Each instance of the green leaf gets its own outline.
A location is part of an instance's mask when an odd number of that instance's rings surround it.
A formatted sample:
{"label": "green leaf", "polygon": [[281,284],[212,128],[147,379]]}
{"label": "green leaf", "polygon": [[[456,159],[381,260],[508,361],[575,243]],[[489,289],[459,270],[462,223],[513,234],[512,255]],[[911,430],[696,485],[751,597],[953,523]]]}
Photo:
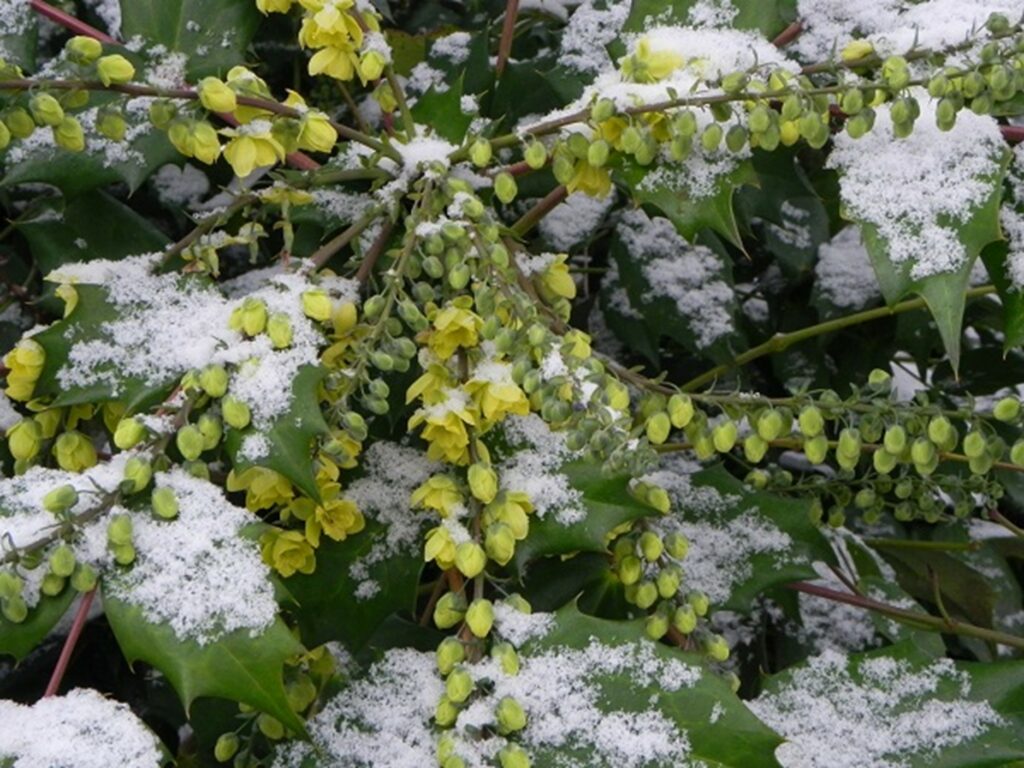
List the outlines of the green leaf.
{"label": "green leaf", "polygon": [[[754,711],[792,742],[785,747],[788,760],[795,764],[818,760],[822,749],[831,748],[835,765],[905,765],[911,768],[976,768],[1002,766],[1024,757],[1024,662],[956,663],[936,659],[909,641],[880,651],[843,657],[836,655],[820,657],[768,679],[764,694],[751,704]],[[829,717],[820,717],[823,706],[829,710]]]}
{"label": "green leaf", "polygon": [[[304,642],[311,647],[332,641],[342,641],[352,652],[358,652],[387,618],[397,611],[411,611],[415,608],[418,584],[424,561],[418,552],[393,554],[369,566],[365,578],[354,579],[350,571],[352,565],[366,556],[388,533],[385,525],[369,520],[365,529],[339,542],[324,537],[316,553],[317,563],[315,572],[308,575],[298,574],[282,581],[295,605],[295,612]],[[357,596],[357,588],[367,580],[375,581],[379,588],[373,595],[364,599]]]}
{"label": "green leaf", "polygon": [[121,0],[122,35],[127,39],[139,35],[151,45],[162,44],[171,52],[180,52],[189,55],[186,72],[190,80],[208,75],[223,75],[232,66],[243,63],[244,53],[257,29],[261,18],[254,2],[250,0]]}
{"label": "green leaf", "polygon": [[913,261],[896,264],[890,260],[888,244],[875,225],[860,220],[863,237],[885,300],[891,305],[910,295],[920,295],[926,302],[932,314],[954,371],[958,370],[960,357],[961,333],[965,302],[965,296],[974,262],[988,244],[1001,239],[999,212],[1002,188],[1002,180],[1006,166],[1005,160],[1000,174],[990,180],[992,191],[984,203],[972,211],[965,223],[955,225],[958,238],[966,249],[968,257],[957,271],[937,274],[916,279],[911,276]]}
{"label": "green leaf", "polygon": [[564,523],[553,509],[542,517],[532,516],[528,537],[517,545],[514,562],[519,570],[532,560],[540,556],[566,554],[579,551],[602,552],[607,550],[607,535],[619,525],[656,514],[652,509],[636,500],[628,490],[630,477],[625,475],[608,476],[603,473],[600,466],[589,462],[573,461],[560,468],[570,486],[581,494],[580,505],[585,512],[576,522]]}
{"label": "green leaf", "polygon": [[46,358],[43,370],[35,386],[34,396],[38,398],[52,398],[50,405],[57,407],[119,399],[127,405],[129,412],[137,412],[161,400],[173,385],[172,381],[153,383],[140,379],[122,376],[112,367],[108,372],[110,377],[89,385],[67,385],[60,382],[57,374],[66,362],[73,346],[107,338],[103,332],[104,325],[117,319],[117,310],[109,303],[105,287],[81,283],[76,286],[78,302],[71,315],[32,337],[45,349]]}
{"label": "green leaf", "polygon": [[25,621],[15,624],[0,615],[0,656],[8,654],[14,657],[16,661],[20,661],[36,648],[40,643],[58,623],[78,594],[73,588],[66,587],[57,597],[41,596],[40,601],[29,613]]}
{"label": "green leaf", "polygon": [[474,115],[463,112],[461,102],[463,91],[463,79],[461,74],[454,83],[448,83],[449,87],[443,92],[436,91],[433,87],[417,101],[411,110],[416,121],[422,124],[432,126],[439,136],[456,145],[461,144],[472,120]]}
{"label": "green leaf", "polygon": [[688,587],[705,591],[717,609],[745,611],[756,597],[773,586],[815,576],[813,561],[831,562],[834,558],[831,547],[818,528],[809,519],[809,502],[751,489],[718,464],[688,476],[685,470],[666,470],[653,474],[649,480],[666,488],[674,504],[668,517],[655,519],[654,524],[668,531],[679,530],[690,540],[690,550],[682,565]]}
{"label": "green leaf", "polygon": [[263,433],[270,445],[270,449],[266,456],[256,461],[246,460],[240,453],[244,439],[257,432],[253,426],[243,430],[228,430],[225,440],[235,470],[240,473],[253,466],[261,466],[278,472],[313,499],[319,498],[311,456],[313,440],[328,433],[328,427],[319,406],[319,385],[326,373],[325,369],[319,366],[306,365],[299,369],[292,383],[292,396],[290,408],[275,420],[272,426]]}
{"label": "green leaf", "polygon": [[304,723],[289,706],[283,682],[284,662],[290,657],[303,652],[303,648],[280,618],[259,636],[251,637],[248,630],[238,630],[206,645],[179,638],[169,625],[148,623],[140,608],[104,594],[105,613],[123,654],[129,662],[142,661],[153,666],[166,676],[175,688],[187,711],[195,699],[204,696],[218,697],[247,704],[274,717],[299,734],[305,734]]}
{"label": "green leaf", "polygon": [[[611,648],[630,649],[640,653],[651,652],[659,661],[681,663],[700,672],[696,682],[673,690],[661,680],[646,678],[628,664],[618,673],[598,673],[587,676],[587,683],[598,688],[597,706],[601,711],[642,714],[657,713],[667,718],[685,734],[690,746],[689,759],[708,765],[750,768],[778,766],[772,753],[780,741],[779,737],[758,721],[732,691],[725,679],[707,669],[701,657],[650,641],[644,634],[643,621],[615,622],[584,615],[572,603],[555,613],[553,628],[540,639],[527,642],[520,651],[524,667],[528,667],[530,656],[566,648],[583,650],[596,642]],[[609,765],[589,744],[574,747],[571,743],[556,747],[536,747],[531,750],[534,765]],[[654,760],[644,764],[647,768],[669,767],[677,764]]]}
{"label": "green leaf", "polygon": [[[731,0],[730,5],[738,11],[731,26],[736,29],[761,31],[767,38],[772,38],[779,34],[795,16],[795,0]],[[652,19],[656,18],[659,25],[682,24],[691,23],[689,15],[694,6],[698,5],[699,0],[632,0],[630,13],[623,27],[623,32],[642,32],[650,27]]]}
{"label": "green leaf", "polygon": [[622,167],[615,175],[628,188],[635,202],[654,205],[672,221],[681,235],[692,242],[702,228],[710,228],[742,251],[743,245],[733,208],[733,194],[741,185],[758,183],[758,177],[750,161],[741,161],[733,171],[720,176],[714,183],[714,192],[706,197],[694,198],[681,180],[676,184],[666,182],[671,174],[660,174],[654,183],[645,183],[647,176],[658,169],[643,167],[631,161],[624,161]]}
{"label": "green leaf", "polygon": [[1008,256],[1008,243],[1004,241],[997,241],[984,248],[981,255],[990,279],[997,289],[1002,309],[1004,323],[1003,328],[1003,351],[1007,352],[1024,344],[1024,291],[1015,290],[1009,278],[1006,261]]}
{"label": "green leaf", "polygon": [[68,201],[58,221],[46,216],[17,225],[18,230],[27,240],[36,264],[44,275],[65,264],[96,259],[118,260],[127,256],[163,250],[170,240],[153,223],[105,192],[100,191],[90,195],[74,198]]}
{"label": "green leaf", "polygon": [[6,6],[4,12],[3,34],[0,34],[0,51],[3,51],[3,58],[7,64],[18,66],[29,72],[36,70],[38,44],[39,40],[38,17],[28,2]]}

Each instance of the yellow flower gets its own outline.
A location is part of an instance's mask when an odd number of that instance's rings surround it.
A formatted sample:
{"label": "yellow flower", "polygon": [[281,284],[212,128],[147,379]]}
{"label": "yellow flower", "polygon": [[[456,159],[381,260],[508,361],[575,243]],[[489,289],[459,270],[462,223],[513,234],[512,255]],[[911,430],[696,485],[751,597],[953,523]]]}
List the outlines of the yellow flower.
{"label": "yellow flower", "polygon": [[585,160],[578,160],[573,175],[565,186],[570,194],[578,190],[597,198],[604,198],[611,192],[611,177],[606,167],[596,167],[591,165]]}
{"label": "yellow flower", "polygon": [[420,506],[438,511],[442,517],[449,517],[463,502],[463,498],[454,479],[447,475],[434,475],[412,492],[410,499],[410,504],[415,507]]}
{"label": "yellow flower", "polygon": [[301,113],[298,136],[297,135],[298,146],[302,149],[326,153],[332,151],[338,140],[338,135],[328,116],[324,113],[317,110],[309,109],[301,95],[294,91],[290,90],[284,104]]}
{"label": "yellow flower", "polygon": [[[229,87],[241,96],[261,99],[274,100],[267,83],[243,66],[236,66],[228,71],[226,81]],[[239,122],[244,125],[258,118],[269,118],[272,113],[262,108],[243,105],[239,105],[233,114]]]}
{"label": "yellow flower", "polygon": [[683,57],[671,51],[652,51],[649,38],[642,38],[638,43],[634,53],[622,60],[622,73],[624,77],[639,83],[653,83],[668,77],[672,72],[683,64]]}
{"label": "yellow flower", "polygon": [[41,374],[45,361],[45,350],[39,343],[31,339],[22,339],[3,359],[3,364],[8,370],[6,378],[7,386],[5,390],[7,396],[14,400],[26,401],[31,398],[36,384]]}
{"label": "yellow flower", "polygon": [[53,448],[53,452],[61,469],[71,472],[80,472],[97,465],[97,453],[90,440],[80,432],[73,430],[64,433],[57,438]]}
{"label": "yellow flower", "polygon": [[307,191],[292,188],[281,182],[277,182],[272,186],[261,191],[260,195],[263,200],[269,203],[284,206],[299,206],[308,204],[313,202],[313,196]]}
{"label": "yellow flower", "polygon": [[516,540],[523,540],[528,533],[529,527],[528,515],[532,512],[534,508],[527,494],[519,491],[502,491],[497,498],[485,507],[482,521],[485,527],[497,523],[503,523],[510,528]]}
{"label": "yellow flower", "polygon": [[286,154],[283,146],[272,135],[270,122],[256,121],[240,129],[221,129],[223,134],[232,137],[223,150],[225,157],[239,178],[247,177],[257,168],[270,166],[284,160]]}
{"label": "yellow flower", "polygon": [[121,84],[129,82],[135,76],[135,68],[128,59],[118,53],[101,57],[96,63],[97,75],[105,87],[114,84]]}
{"label": "yellow flower", "polygon": [[210,111],[220,113],[232,113],[237,107],[237,98],[234,91],[218,78],[214,77],[206,77],[201,80],[198,87],[200,101],[203,107]]}
{"label": "yellow flower", "polygon": [[308,66],[309,75],[325,74],[336,79],[345,81],[353,79],[358,62],[358,58],[352,50],[339,48],[332,46],[326,46],[317,51],[310,60]]}
{"label": "yellow flower", "polygon": [[589,335],[577,329],[573,329],[565,334],[564,338],[564,342],[572,345],[569,351],[570,355],[579,359],[586,359],[590,357],[591,351],[590,339]]}
{"label": "yellow flower", "polygon": [[22,419],[7,430],[6,435],[8,442],[8,448],[13,458],[17,461],[29,461],[37,456],[41,447],[43,437],[40,425],[34,419]]}
{"label": "yellow flower", "polygon": [[453,464],[467,464],[469,459],[469,435],[465,425],[476,426],[476,416],[470,408],[467,397],[459,390],[447,390],[445,400],[441,403],[417,410],[409,420],[409,429],[425,424],[421,435],[429,444],[427,454],[430,459],[447,461]]}
{"label": "yellow flower", "polygon": [[597,124],[599,137],[618,150],[622,150],[621,136],[629,124],[623,117],[614,116]]}
{"label": "yellow flower", "polygon": [[256,0],[256,5],[259,11],[265,15],[269,13],[287,13],[292,7],[294,0]]}
{"label": "yellow flower", "polygon": [[74,286],[68,283],[62,283],[55,289],[55,293],[59,298],[63,300],[65,305],[64,310],[63,317],[66,318],[71,314],[77,305],[78,301],[78,294]]}
{"label": "yellow flower", "polygon": [[466,386],[466,390],[472,395],[485,421],[491,424],[501,421],[509,414],[524,415],[529,414],[529,403],[525,394],[510,376],[496,380],[472,379]]}
{"label": "yellow flower", "polygon": [[468,309],[458,305],[466,302],[454,302],[437,313],[433,321],[434,330],[430,335],[428,343],[431,350],[440,360],[448,360],[459,347],[468,348],[476,346],[478,342],[478,331],[482,323],[481,318]]}
{"label": "yellow flower", "polygon": [[337,483],[329,483],[320,487],[323,500],[321,504],[312,503],[311,513],[304,518],[306,523],[305,528],[306,537],[315,547],[319,546],[321,531],[335,541],[342,541],[350,534],[363,530],[365,523],[364,517],[352,500],[338,498],[342,487]]}
{"label": "yellow flower", "polygon": [[539,277],[539,283],[538,287],[543,298],[549,303],[559,297],[571,300],[576,297],[576,286],[570,274],[566,262],[568,254],[558,254]]}
{"label": "yellow flower", "polygon": [[256,511],[289,502],[294,496],[294,491],[287,479],[273,470],[262,467],[251,467],[238,474],[233,470],[229,473],[226,483],[227,490],[233,492],[246,490],[246,507],[251,511]]}
{"label": "yellow flower", "polygon": [[438,563],[439,567],[445,570],[451,568],[454,564],[456,553],[456,546],[448,529],[441,525],[430,530],[426,536],[424,548],[424,562],[434,560]]}
{"label": "yellow flower", "polygon": [[262,535],[260,540],[262,559],[284,577],[289,577],[298,572],[305,574],[310,574],[315,570],[316,562],[314,550],[300,532],[283,530],[279,528],[275,528]]}
{"label": "yellow flower", "polygon": [[440,398],[440,393],[452,385],[452,374],[445,366],[438,364],[430,364],[421,376],[409,386],[406,395],[406,404],[410,403],[418,397],[422,397],[424,402],[430,404],[438,402]]}

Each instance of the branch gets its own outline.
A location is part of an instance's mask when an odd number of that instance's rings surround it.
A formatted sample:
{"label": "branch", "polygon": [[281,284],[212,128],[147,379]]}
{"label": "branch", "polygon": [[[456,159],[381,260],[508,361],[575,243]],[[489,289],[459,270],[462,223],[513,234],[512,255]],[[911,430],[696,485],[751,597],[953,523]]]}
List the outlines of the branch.
{"label": "branch", "polygon": [[56,695],[66,672],[72,654],[83,629],[87,621],[89,612],[96,591],[95,588],[83,594],[70,629],[48,684],[43,695],[44,698]]}
{"label": "branch", "polygon": [[[683,392],[692,392],[712,383],[723,375],[734,369],[745,365],[761,357],[777,353],[796,343],[862,323],[927,307],[924,298],[915,298],[890,306],[885,306],[859,312],[803,328],[789,333],[777,334],[765,342],[738,355],[731,361],[715,367],[683,384],[681,388]],[[996,289],[992,284],[969,289],[966,293],[966,298],[976,298],[994,293]]]}
{"label": "branch", "polygon": [[372,245],[365,255],[363,260],[355,276],[356,281],[364,285],[368,280],[376,263],[380,256],[384,251],[387,243],[394,229],[394,222],[388,219],[384,224],[380,232]]}
{"label": "branch", "polygon": [[778,48],[782,48],[790,44],[802,34],[804,28],[802,22],[798,20],[793,22],[781,32],[772,40],[772,44]]}
{"label": "branch", "polygon": [[1024,637],[1021,637],[955,620],[936,617],[926,613],[899,608],[864,596],[841,592],[806,582],[796,582],[785,585],[790,589],[824,598],[830,600],[871,610],[899,621],[933,631],[974,637],[990,642],[1017,648],[1024,649]]}
{"label": "branch", "polygon": [[160,263],[160,267],[164,267],[175,257],[181,254],[200,238],[215,228],[221,222],[225,222],[236,213],[259,198],[254,194],[248,194],[238,198],[222,211],[216,213],[212,213],[201,221],[187,234],[171,246],[163,253]]}
{"label": "branch", "polygon": [[543,198],[512,225],[511,230],[515,236],[521,238],[535,226],[555,207],[566,199],[568,193],[565,185],[559,185]]}
{"label": "branch", "polygon": [[505,14],[500,41],[496,65],[496,74],[499,78],[503,73],[508,61],[511,51],[513,40],[515,25],[519,9],[519,0],[507,0]]}
{"label": "branch", "polygon": [[334,238],[323,245],[314,252],[309,259],[312,264],[312,269],[320,269],[338,252],[359,235],[371,224],[381,212],[381,206],[375,206],[362,217]]}
{"label": "branch", "polygon": [[30,0],[30,5],[35,12],[76,34],[93,38],[105,44],[120,45],[119,41],[102,31],[91,26],[69,14],[50,5],[42,0]]}

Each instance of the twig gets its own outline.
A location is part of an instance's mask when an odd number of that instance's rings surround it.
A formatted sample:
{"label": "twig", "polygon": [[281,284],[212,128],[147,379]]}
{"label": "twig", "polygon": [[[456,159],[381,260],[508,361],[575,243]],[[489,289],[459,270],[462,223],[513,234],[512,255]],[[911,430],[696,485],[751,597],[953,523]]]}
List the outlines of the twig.
{"label": "twig", "polygon": [[355,277],[356,281],[364,285],[368,280],[376,263],[380,256],[384,251],[387,243],[394,229],[394,222],[388,219],[384,224],[377,237],[365,255]]}
{"label": "twig", "polygon": [[164,251],[159,266],[164,267],[174,258],[186,250],[194,243],[221,223],[226,221],[237,212],[258,199],[258,195],[250,194],[238,198],[222,211],[218,213],[212,213],[202,220],[187,234]]}
{"label": "twig", "polygon": [[30,0],[30,5],[34,11],[76,34],[91,37],[107,44],[119,44],[119,41],[102,31],[85,23],[71,15],[52,6],[42,0]]}
{"label": "twig", "polygon": [[830,600],[871,610],[899,621],[924,629],[974,637],[990,642],[1017,648],[1024,649],[1024,637],[1021,637],[955,620],[936,617],[926,613],[899,608],[864,596],[841,592],[807,582],[796,582],[785,585],[790,589],[824,598]]}
{"label": "twig", "polygon": [[89,611],[96,592],[95,588],[83,594],[70,629],[48,684],[43,695],[44,698],[56,695],[68,667],[71,657],[88,617]]}
{"label": "twig", "polygon": [[519,0],[507,0],[495,71],[499,78],[503,73],[507,64],[511,51],[513,41],[515,25],[519,9]]}
{"label": "twig", "polygon": [[559,185],[543,198],[512,225],[511,230],[516,237],[522,237],[532,229],[555,207],[566,199],[568,193],[565,185]]}
{"label": "twig", "polygon": [[[715,367],[683,384],[681,388],[684,392],[692,392],[712,383],[723,375],[734,369],[745,365],[761,357],[780,352],[792,345],[821,335],[833,332],[855,325],[919,309],[925,308],[927,304],[923,298],[915,298],[890,306],[885,306],[859,312],[803,328],[789,333],[777,334],[765,342],[738,355],[730,361]],[[966,298],[976,298],[994,293],[997,289],[992,284],[969,289],[966,293]]]}
{"label": "twig", "polygon": [[319,248],[310,257],[311,269],[320,269],[338,252],[367,228],[382,211],[379,206],[372,209],[342,232]]}
{"label": "twig", "polygon": [[1024,538],[1024,529],[1020,528],[994,508],[993,508],[988,511],[990,519],[1008,530],[1018,537]]}
{"label": "twig", "polygon": [[782,48],[790,44],[802,34],[804,28],[802,23],[798,20],[793,22],[788,26],[773,39],[772,43],[775,47]]}

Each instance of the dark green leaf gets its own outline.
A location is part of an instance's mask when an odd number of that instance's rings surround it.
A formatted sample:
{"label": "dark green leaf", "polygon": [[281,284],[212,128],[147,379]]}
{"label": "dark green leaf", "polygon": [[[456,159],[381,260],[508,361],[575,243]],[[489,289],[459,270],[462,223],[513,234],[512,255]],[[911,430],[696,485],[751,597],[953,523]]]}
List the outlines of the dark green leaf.
{"label": "dark green leaf", "polygon": [[245,437],[256,432],[253,426],[241,431],[229,430],[226,436],[226,445],[231,456],[234,468],[239,473],[252,466],[261,466],[278,472],[313,499],[319,498],[319,491],[316,484],[312,459],[312,446],[314,439],[327,433],[328,428],[319,406],[319,385],[326,372],[323,367],[306,365],[299,369],[292,383],[292,398],[290,408],[275,420],[273,424],[264,434],[270,445],[270,450],[264,458],[254,462],[246,459],[239,455]]}
{"label": "dark green leaf", "polygon": [[303,648],[279,618],[259,636],[251,637],[248,630],[238,630],[205,645],[179,638],[169,625],[148,623],[139,608],[104,594],[105,612],[123,654],[129,662],[142,661],[153,666],[165,675],[176,689],[187,710],[194,700],[203,696],[219,697],[247,704],[274,717],[299,734],[305,734],[304,723],[288,705],[283,682],[283,670],[286,659],[302,652]]}
{"label": "dark green leaf", "polygon": [[1004,241],[997,241],[984,248],[981,255],[991,281],[996,286],[1002,306],[1004,323],[1003,327],[1004,339],[1003,348],[1005,352],[1024,344],[1024,292],[1014,289],[1007,273],[1008,242]]}
{"label": "dark green leaf", "polygon": [[138,35],[152,45],[165,45],[168,51],[186,53],[189,57],[186,70],[189,78],[193,79],[208,75],[223,75],[232,66],[243,63],[245,50],[251,41],[260,21],[260,15],[254,2],[247,0],[121,0],[122,34],[126,39]]}
{"label": "dark green leaf", "polygon": [[[737,12],[732,24],[732,28],[746,30],[758,30],[770,39],[779,34],[795,16],[794,0],[733,0],[730,4]],[[677,24],[684,25],[690,23],[689,15],[693,7],[698,4],[698,0],[633,0],[629,15],[623,28],[627,32],[642,32],[650,27],[652,19],[656,18],[658,25]]]}
{"label": "dark green leaf", "polygon": [[413,115],[417,122],[434,127],[438,135],[455,145],[461,144],[474,115],[463,112],[461,104],[463,79],[460,75],[454,83],[448,83],[448,88],[441,93],[432,88],[418,100],[412,108]]}
{"label": "dark green leaf", "polygon": [[0,655],[9,654],[17,661],[21,660],[37,647],[64,615],[78,593],[70,587],[66,587],[57,597],[41,596],[40,601],[29,613],[25,621],[15,624],[0,615]]}

